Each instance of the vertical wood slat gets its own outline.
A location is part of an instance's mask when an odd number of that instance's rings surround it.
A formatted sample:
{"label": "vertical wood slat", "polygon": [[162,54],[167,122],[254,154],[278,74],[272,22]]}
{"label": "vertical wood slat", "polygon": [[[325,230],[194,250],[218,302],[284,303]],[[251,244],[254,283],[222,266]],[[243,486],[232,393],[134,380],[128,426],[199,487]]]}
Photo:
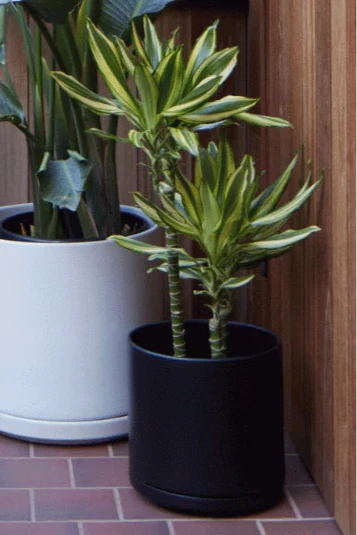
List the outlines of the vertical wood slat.
{"label": "vertical wood slat", "polygon": [[[297,247],[288,255],[270,263],[268,281],[259,280],[252,290],[252,319],[276,330],[282,335],[284,350],[286,422],[289,431],[345,535],[353,535],[355,531],[355,341],[355,209],[355,80],[355,46],[354,42],[355,6],[353,1],[345,0],[341,3],[312,0],[306,3],[282,0],[250,1],[249,43],[255,58],[259,47],[261,79],[253,69],[251,78],[262,98],[262,111],[289,119],[294,125],[294,131],[281,133],[270,131],[260,135],[262,148],[253,143],[266,168],[269,182],[286,164],[287,160],[301,143],[305,144],[305,156],[312,158],[314,169],[325,168],[325,185],[293,220],[294,225],[318,224],[323,231]],[[251,30],[258,28],[262,37],[259,43]],[[298,187],[299,177],[297,173],[291,191]]]}
{"label": "vertical wood slat", "polygon": [[[12,124],[0,122],[0,205],[12,204],[26,202],[29,200],[29,191],[27,153],[25,136]],[[20,33],[15,24],[9,20],[6,45],[6,58],[7,66],[23,107],[26,115],[28,105],[28,86],[26,66]]]}

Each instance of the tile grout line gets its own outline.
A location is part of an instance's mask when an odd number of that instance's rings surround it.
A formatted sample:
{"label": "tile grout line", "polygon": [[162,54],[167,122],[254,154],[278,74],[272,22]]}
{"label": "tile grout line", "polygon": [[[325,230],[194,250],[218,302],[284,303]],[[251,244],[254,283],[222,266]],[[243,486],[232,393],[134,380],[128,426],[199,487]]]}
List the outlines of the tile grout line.
{"label": "tile grout line", "polygon": [[295,514],[298,519],[302,521],[303,517],[297,505],[297,504],[289,490],[286,487],[285,490],[285,495]]}
{"label": "tile grout line", "polygon": [[114,488],[113,491],[114,499],[118,516],[120,521],[126,520],[124,518],[123,508],[122,507],[120,495],[118,488]]}
{"label": "tile grout line", "polygon": [[36,522],[35,500],[35,493],[34,489],[29,489],[30,510],[30,516],[31,522]]}
{"label": "tile grout line", "polygon": [[257,521],[256,522],[256,526],[258,530],[260,535],[267,535],[263,525],[261,521],[259,520]]}
{"label": "tile grout line", "polygon": [[74,472],[72,460],[72,458],[68,458],[68,465],[70,484],[71,488],[76,488],[76,486]]}
{"label": "tile grout line", "polygon": [[173,525],[173,521],[172,520],[168,520],[166,521],[167,523],[169,534],[170,535],[175,535],[175,530]]}

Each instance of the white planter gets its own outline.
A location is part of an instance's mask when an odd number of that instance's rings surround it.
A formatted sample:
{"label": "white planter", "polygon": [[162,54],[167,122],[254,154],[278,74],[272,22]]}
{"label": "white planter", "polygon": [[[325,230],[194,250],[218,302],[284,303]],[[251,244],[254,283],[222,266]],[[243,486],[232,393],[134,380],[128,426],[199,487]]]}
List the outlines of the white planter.
{"label": "white planter", "polygon": [[[25,242],[0,240],[0,294],[1,302],[0,329],[0,432],[31,440],[55,442],[77,442],[100,441],[127,435],[128,428],[128,334],[131,329],[141,324],[162,319],[161,285],[156,283],[155,275],[147,275],[148,261],[145,257],[120,248],[111,240],[71,243]],[[32,204],[0,207],[0,221],[12,215],[31,210]],[[155,244],[160,230],[149,220],[152,227],[136,236]],[[143,215],[137,208],[125,207],[129,211]]]}

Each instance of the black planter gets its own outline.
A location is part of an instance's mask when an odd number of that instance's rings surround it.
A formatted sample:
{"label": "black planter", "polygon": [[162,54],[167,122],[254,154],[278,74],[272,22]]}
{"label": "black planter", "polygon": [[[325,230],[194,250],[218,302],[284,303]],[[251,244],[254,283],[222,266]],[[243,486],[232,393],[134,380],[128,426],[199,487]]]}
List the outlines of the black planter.
{"label": "black planter", "polygon": [[200,515],[221,516],[235,516],[251,514],[272,507],[281,500],[284,476],[282,377],[281,351],[279,339],[269,331],[250,325],[234,323],[229,324],[228,358],[223,360],[208,360],[208,326],[206,321],[190,321],[185,325],[189,359],[179,359],[168,356],[173,353],[169,323],[149,324],[131,332],[132,353],[131,372],[130,439],[130,477],[134,488],[157,505]]}

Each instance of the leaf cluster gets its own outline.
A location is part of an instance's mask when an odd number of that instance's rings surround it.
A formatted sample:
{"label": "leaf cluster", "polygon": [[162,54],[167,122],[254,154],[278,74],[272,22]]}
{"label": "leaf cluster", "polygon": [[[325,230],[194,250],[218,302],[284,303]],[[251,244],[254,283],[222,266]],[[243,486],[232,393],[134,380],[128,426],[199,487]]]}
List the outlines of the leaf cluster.
{"label": "leaf cluster", "polygon": [[[261,174],[257,174],[252,157],[246,154],[237,166],[231,146],[223,136],[218,146],[211,142],[206,149],[200,148],[195,161],[195,171],[192,183],[183,175],[177,176],[175,185],[176,193],[173,200],[161,195],[162,206],[157,205],[147,199],[140,193],[134,194],[137,205],[161,227],[169,227],[181,235],[189,238],[198,244],[202,257],[194,258],[183,249],[179,250],[181,277],[198,280],[202,288],[201,292],[210,297],[214,301],[221,299],[237,288],[251,281],[254,275],[244,276],[237,276],[238,272],[244,269],[254,268],[262,262],[287,252],[297,243],[320,229],[316,225],[296,230],[284,228],[291,217],[309,198],[322,182],[322,176],[315,182],[311,184],[311,170],[303,185],[293,198],[282,203],[283,196],[292,177],[298,158],[298,153],[278,178],[262,191],[260,185]],[[125,247],[150,255],[150,260],[159,260],[163,262],[157,268],[167,272],[167,261],[168,249],[153,250],[143,243],[116,236],[115,240]]]}

